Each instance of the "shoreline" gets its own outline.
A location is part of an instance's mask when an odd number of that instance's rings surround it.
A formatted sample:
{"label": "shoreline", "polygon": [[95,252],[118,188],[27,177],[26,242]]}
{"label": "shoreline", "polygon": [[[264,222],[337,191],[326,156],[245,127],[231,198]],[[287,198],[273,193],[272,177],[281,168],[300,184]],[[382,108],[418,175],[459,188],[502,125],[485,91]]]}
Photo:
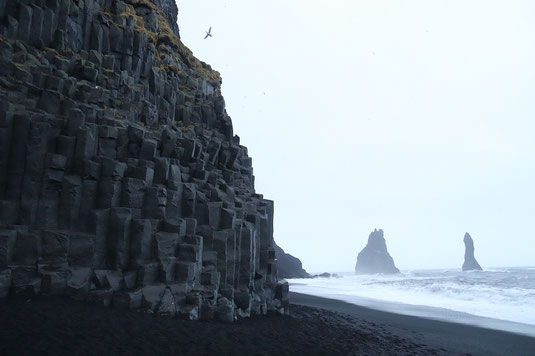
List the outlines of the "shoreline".
{"label": "shoreline", "polygon": [[501,330],[497,330],[478,326],[439,320],[379,310],[353,304],[339,300],[305,294],[290,292],[290,300],[294,304],[323,309],[348,315],[358,320],[372,322],[388,328],[391,332],[400,337],[410,339],[430,346],[430,347],[448,350],[447,352],[477,355],[535,355],[535,338],[528,336]]}
{"label": "shoreline", "polygon": [[[314,293],[309,293],[299,286],[307,286],[305,284],[290,282],[290,291],[294,293],[315,296],[339,301],[379,311],[428,319],[472,326],[514,333],[531,337],[535,337],[535,325],[473,314],[452,309],[433,306],[382,300],[359,296],[330,293],[323,293],[319,295]],[[296,291],[292,290],[292,286],[297,286]]]}
{"label": "shoreline", "polygon": [[37,297],[30,300],[18,299],[7,299],[0,301],[0,355],[138,355],[342,355],[535,355],[535,338],[499,331],[379,311],[335,300],[290,292],[290,316],[271,314],[242,319],[230,324],[212,321],[186,321],[175,318],[89,304],[66,297]]}

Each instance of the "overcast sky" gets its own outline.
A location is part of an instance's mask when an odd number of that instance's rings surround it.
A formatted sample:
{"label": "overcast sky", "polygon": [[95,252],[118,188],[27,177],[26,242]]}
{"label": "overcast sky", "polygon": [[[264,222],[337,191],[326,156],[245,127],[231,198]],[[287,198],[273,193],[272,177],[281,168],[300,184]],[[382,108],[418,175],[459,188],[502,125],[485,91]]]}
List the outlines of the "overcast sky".
{"label": "overcast sky", "polygon": [[[464,258],[463,234],[468,231],[475,240],[476,257],[482,266],[535,266],[535,40],[535,1],[454,1],[266,0],[178,0],[180,29],[183,42],[201,59],[223,74],[223,92],[235,131],[253,159],[257,191],[275,202],[275,240],[288,252],[300,258],[308,272],[353,271],[358,252],[365,246],[369,233],[375,228],[383,228],[389,251],[400,269],[460,268]],[[212,25],[213,37],[203,41],[205,31]]]}

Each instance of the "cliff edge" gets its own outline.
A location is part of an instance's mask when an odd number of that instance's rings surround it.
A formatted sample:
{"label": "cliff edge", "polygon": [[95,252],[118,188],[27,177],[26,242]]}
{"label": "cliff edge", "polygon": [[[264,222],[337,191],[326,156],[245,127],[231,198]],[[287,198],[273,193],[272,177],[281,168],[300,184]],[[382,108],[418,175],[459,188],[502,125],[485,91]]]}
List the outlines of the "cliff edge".
{"label": "cliff edge", "polygon": [[278,279],[292,278],[309,278],[310,276],[302,266],[302,262],[297,258],[287,253],[280,247],[275,243],[274,247],[275,249],[275,255],[277,259]]}
{"label": "cliff edge", "polygon": [[277,270],[273,240],[273,203],[255,192],[252,159],[233,131],[221,92],[221,77],[210,66],[198,60],[179,38],[176,4],[171,0],[36,0],[0,1],[0,297],[69,294],[93,302],[178,316],[188,319],[216,319],[231,321],[237,317],[274,310],[284,313],[288,312],[287,285],[277,285]]}

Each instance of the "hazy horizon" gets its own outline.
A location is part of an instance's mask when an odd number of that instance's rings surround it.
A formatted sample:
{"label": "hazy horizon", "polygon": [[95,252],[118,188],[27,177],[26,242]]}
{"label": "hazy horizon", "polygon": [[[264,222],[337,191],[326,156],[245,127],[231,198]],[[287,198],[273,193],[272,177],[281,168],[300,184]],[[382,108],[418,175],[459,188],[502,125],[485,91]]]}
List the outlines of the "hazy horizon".
{"label": "hazy horizon", "polygon": [[[308,272],[351,271],[372,230],[383,228],[388,248],[399,269],[460,268],[464,257],[463,233],[469,232],[475,241],[475,255],[482,267],[534,266],[535,230],[531,222],[535,213],[535,139],[534,101],[535,95],[535,3],[528,1],[495,2],[491,1],[343,1],[254,1],[236,0],[225,1],[180,1],[178,21],[183,42],[201,59],[222,73],[224,97],[237,134],[253,159],[256,191],[275,201],[275,240],[285,251],[301,259]],[[202,40],[211,25],[213,38]]]}

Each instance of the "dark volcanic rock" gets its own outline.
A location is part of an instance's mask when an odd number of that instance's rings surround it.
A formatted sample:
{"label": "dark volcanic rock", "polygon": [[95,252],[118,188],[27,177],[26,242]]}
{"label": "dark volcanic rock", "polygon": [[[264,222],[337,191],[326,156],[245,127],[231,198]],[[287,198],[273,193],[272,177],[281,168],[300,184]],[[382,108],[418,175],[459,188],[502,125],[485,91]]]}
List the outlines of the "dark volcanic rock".
{"label": "dark volcanic rock", "polygon": [[278,285],[273,239],[273,203],[255,192],[253,170],[247,150],[233,133],[232,122],[225,109],[219,73],[193,56],[178,38],[177,9],[174,0],[62,0],[50,1],[0,0],[0,296],[76,294],[80,298],[101,304],[138,309],[190,319],[213,318],[229,321],[236,317],[275,310],[287,313],[287,285]]}
{"label": "dark volcanic rock", "polygon": [[476,270],[482,270],[481,266],[479,264],[475,258],[474,253],[474,244],[473,240],[469,234],[465,233],[464,237],[465,251],[465,257],[464,262],[462,268],[463,271]]}
{"label": "dark volcanic rock", "polygon": [[379,273],[390,274],[399,273],[399,269],[397,269],[392,258],[388,253],[383,231],[375,229],[370,235],[367,244],[363,250],[358,254],[357,261],[355,268],[355,274],[372,274]]}
{"label": "dark volcanic rock", "polygon": [[149,0],[161,9],[165,15],[167,21],[174,34],[180,38],[178,25],[177,20],[178,9],[175,0]]}
{"label": "dark volcanic rock", "polygon": [[297,258],[287,253],[280,247],[276,243],[274,244],[275,252],[275,256],[277,260],[278,276],[279,279],[290,278],[307,278],[311,276],[302,268],[302,262]]}
{"label": "dark volcanic rock", "polygon": [[335,273],[332,274],[327,272],[325,272],[323,273],[309,276],[312,278],[339,278],[339,275]]}

